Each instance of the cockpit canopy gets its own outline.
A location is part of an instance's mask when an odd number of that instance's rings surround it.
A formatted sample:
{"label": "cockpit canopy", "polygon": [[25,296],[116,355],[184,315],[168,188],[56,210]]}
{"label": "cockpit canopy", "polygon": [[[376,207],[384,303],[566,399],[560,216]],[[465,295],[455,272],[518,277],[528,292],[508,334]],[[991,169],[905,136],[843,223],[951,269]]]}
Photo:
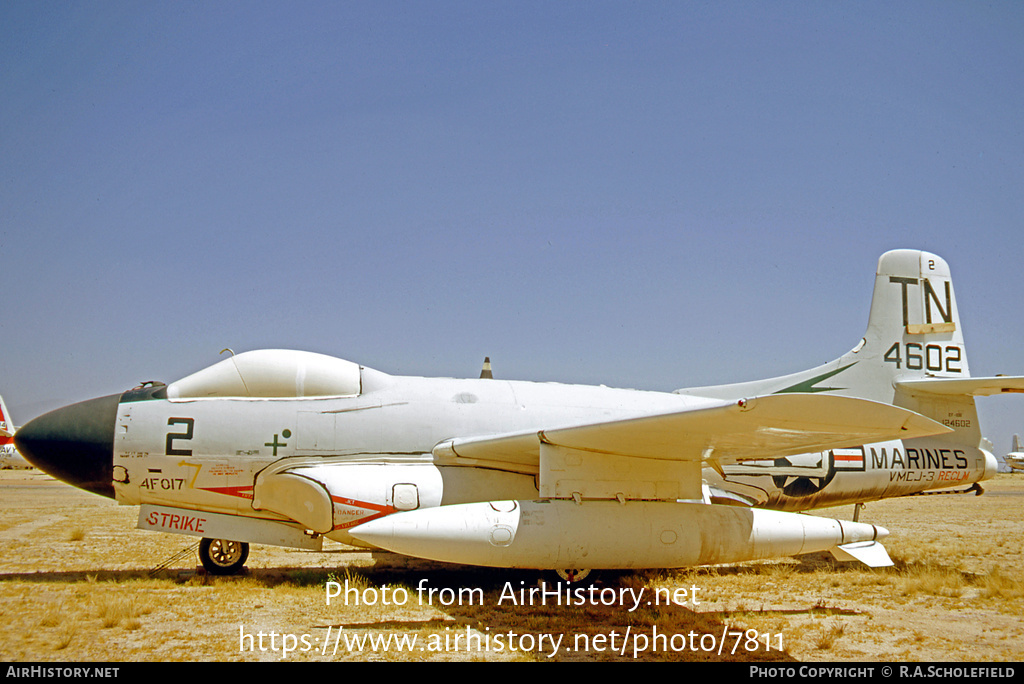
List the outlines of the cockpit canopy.
{"label": "cockpit canopy", "polygon": [[217,397],[286,398],[359,395],[361,391],[361,375],[359,365],[342,359],[310,352],[290,350],[256,350],[238,354],[172,383],[167,388],[167,396],[169,400]]}

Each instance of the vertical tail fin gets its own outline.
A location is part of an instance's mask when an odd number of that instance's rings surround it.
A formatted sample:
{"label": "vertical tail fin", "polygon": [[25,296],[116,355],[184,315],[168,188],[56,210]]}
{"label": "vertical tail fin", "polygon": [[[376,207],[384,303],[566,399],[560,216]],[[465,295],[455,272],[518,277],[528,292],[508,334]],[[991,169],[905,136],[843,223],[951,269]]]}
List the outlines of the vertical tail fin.
{"label": "vertical tail fin", "polygon": [[983,444],[974,397],[1010,392],[1024,392],[1024,377],[971,378],[959,313],[948,265],[942,258],[927,252],[915,250],[895,250],[883,254],[879,259],[867,329],[862,341],[850,351],[830,363],[790,375],[747,383],[680,390],[679,393],[720,398],[734,398],[786,392],[826,392],[894,404],[917,412],[953,428],[954,432],[935,438],[973,447]]}
{"label": "vertical tail fin", "polygon": [[13,436],[15,429],[15,427],[9,416],[7,409],[2,397],[0,395],[0,444],[7,444]]}
{"label": "vertical tail fin", "polygon": [[896,379],[934,376],[963,378],[969,375],[958,311],[947,263],[936,255],[916,250],[894,250],[881,255],[876,272],[873,296],[866,333],[858,345],[834,361],[802,372],[755,382],[681,390],[680,393],[727,398],[789,392],[826,392],[890,403],[896,402]]}
{"label": "vertical tail fin", "polygon": [[11,419],[2,397],[0,397],[0,468],[23,467],[27,467],[27,462],[24,461],[16,451],[13,441],[13,436],[16,429]]}
{"label": "vertical tail fin", "polygon": [[939,256],[925,252],[897,249],[880,257],[865,344],[881,354],[880,359],[885,378],[890,385],[893,380],[932,377],[966,378],[970,376],[959,315],[948,266]]}

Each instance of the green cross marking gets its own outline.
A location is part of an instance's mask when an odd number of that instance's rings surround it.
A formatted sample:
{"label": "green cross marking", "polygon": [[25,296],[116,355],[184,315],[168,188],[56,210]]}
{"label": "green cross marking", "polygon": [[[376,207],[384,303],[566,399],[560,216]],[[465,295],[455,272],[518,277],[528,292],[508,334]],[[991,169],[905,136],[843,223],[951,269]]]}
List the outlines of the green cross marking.
{"label": "green cross marking", "polygon": [[[265,443],[264,445],[269,447],[273,447],[273,454],[276,458],[278,447],[282,447],[287,446],[287,442],[283,443],[278,442],[278,434],[275,433],[273,441],[269,443]],[[286,438],[290,437],[290,430],[284,430],[283,433],[284,437]]]}

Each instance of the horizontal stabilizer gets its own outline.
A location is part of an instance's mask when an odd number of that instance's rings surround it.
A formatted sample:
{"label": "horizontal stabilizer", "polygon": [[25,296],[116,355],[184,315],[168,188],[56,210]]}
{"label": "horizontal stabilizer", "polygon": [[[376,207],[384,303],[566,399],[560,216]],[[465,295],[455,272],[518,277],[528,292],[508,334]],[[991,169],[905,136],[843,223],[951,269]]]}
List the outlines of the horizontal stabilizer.
{"label": "horizontal stabilizer", "polygon": [[829,549],[833,556],[839,561],[859,561],[870,567],[889,567],[894,565],[883,545],[875,540],[868,542],[859,542],[842,545]]}
{"label": "horizontal stabilizer", "polygon": [[928,378],[898,381],[894,383],[898,390],[911,394],[930,394],[946,396],[990,396],[1008,393],[1024,393],[1024,376],[994,376],[988,377],[954,378]]}

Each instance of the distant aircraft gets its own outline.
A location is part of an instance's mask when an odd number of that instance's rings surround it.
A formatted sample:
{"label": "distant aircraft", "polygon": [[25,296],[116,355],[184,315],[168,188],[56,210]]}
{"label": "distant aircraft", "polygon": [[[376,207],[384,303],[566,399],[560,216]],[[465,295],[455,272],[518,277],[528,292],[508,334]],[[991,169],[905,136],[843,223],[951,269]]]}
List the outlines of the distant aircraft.
{"label": "distant aircraft", "polygon": [[1004,462],[1012,469],[1016,471],[1024,471],[1024,448],[1021,444],[1019,435],[1015,434],[1013,437],[1011,452],[1004,456]]}
{"label": "distant aircraft", "polygon": [[211,573],[231,574],[244,566],[250,542],[319,550],[324,538],[433,560],[506,568],[553,569],[576,580],[591,569],[667,568],[733,562],[824,551],[876,565],[892,564],[878,540],[888,533],[881,527],[791,512],[975,484],[994,475],[998,464],[983,442],[973,397],[1024,390],[1023,377],[970,377],[948,265],[930,253],[897,249],[880,257],[866,335],[851,351],[831,363],[801,373],[749,383],[658,392],[518,381],[393,376],[337,358],[300,351],[264,350],[240,353],[168,385],[156,383],[66,407],[32,420],[16,434],[17,447],[32,463],[63,481],[129,505],[140,505],[139,528],[201,537],[200,558]]}
{"label": "distant aircraft", "polygon": [[16,429],[1,395],[0,398],[0,469],[26,469],[32,466],[17,453],[13,439]]}

